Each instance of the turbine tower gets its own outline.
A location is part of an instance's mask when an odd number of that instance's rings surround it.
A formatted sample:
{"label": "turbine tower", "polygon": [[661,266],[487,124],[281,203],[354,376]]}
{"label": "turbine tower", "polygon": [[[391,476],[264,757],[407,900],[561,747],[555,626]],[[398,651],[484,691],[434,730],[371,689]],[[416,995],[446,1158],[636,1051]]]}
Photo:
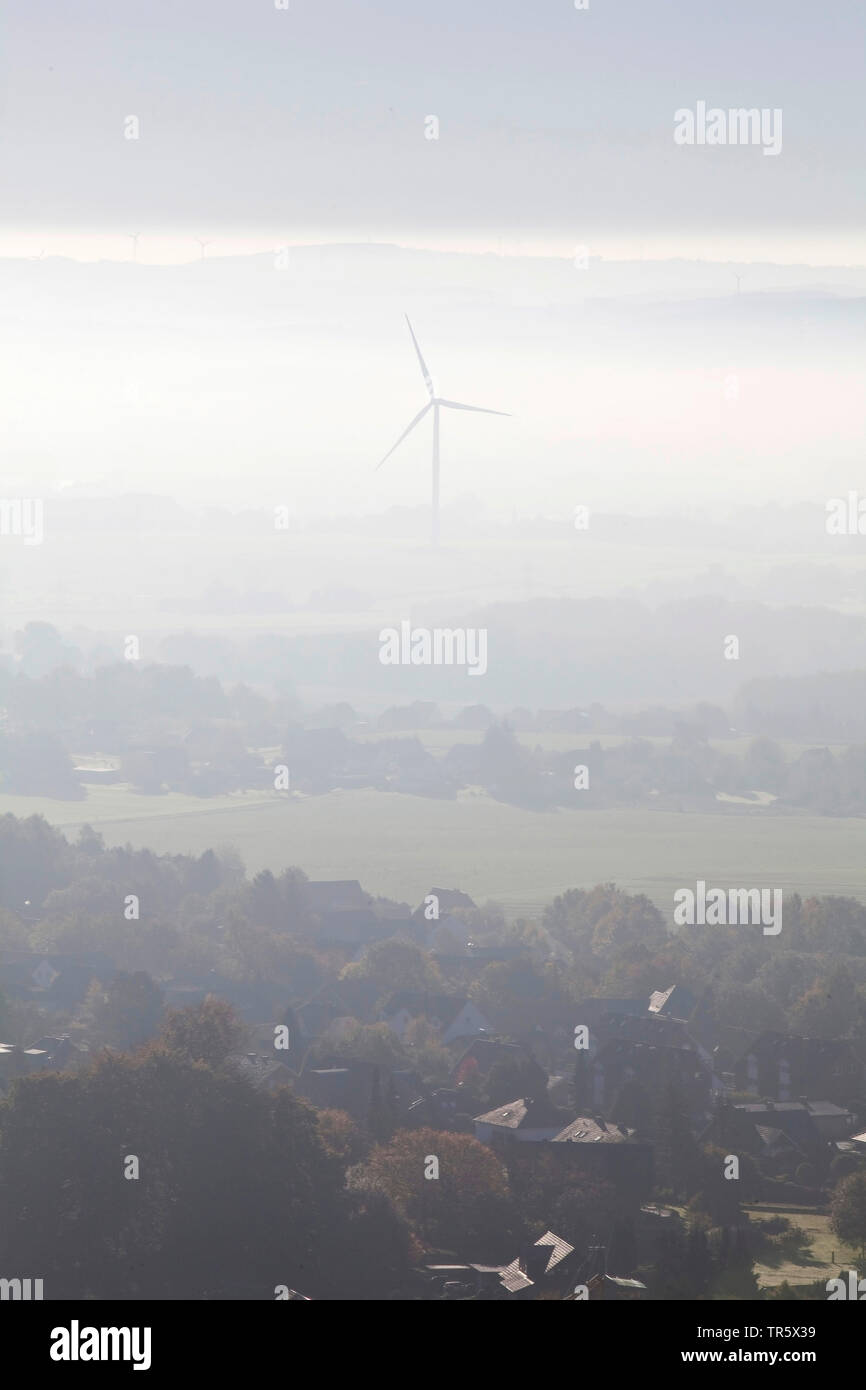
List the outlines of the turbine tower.
{"label": "turbine tower", "polygon": [[407,323],[429,398],[427,403],[416,415],[391,448],[376,466],[376,471],[381,467],[429,411],[433,410],[432,486],[431,540],[434,548],[439,545],[439,494],[440,472],[439,429],[439,410],[443,408],[507,416],[509,413],[460,403],[438,396],[410,322],[406,315]]}

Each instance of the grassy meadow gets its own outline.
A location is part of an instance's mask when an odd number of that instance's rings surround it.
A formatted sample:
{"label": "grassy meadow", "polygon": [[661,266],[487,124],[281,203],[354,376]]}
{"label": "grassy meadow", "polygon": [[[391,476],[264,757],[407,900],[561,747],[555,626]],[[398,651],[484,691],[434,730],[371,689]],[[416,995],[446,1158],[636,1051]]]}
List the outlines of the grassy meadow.
{"label": "grassy meadow", "polygon": [[109,844],[128,844],[161,852],[199,852],[222,845],[236,845],[250,871],[298,866],[312,878],[359,878],[369,891],[416,904],[431,885],[460,887],[479,902],[493,898],[512,916],[533,913],[563,890],[612,880],[630,891],[647,893],[671,919],[673,891],[703,877],[710,885],[776,886],[788,891],[846,894],[866,901],[866,819],[775,815],[756,808],[743,813],[694,814],[648,809],[533,812],[496,802],[482,793],[463,792],[455,802],[367,790],[334,791],[315,797],[252,791],[205,799],[171,793],[155,797],[139,794],[122,785],[90,786],[85,801],[67,801],[8,795],[0,796],[0,813],[40,814],[70,835],[86,822],[99,829]]}

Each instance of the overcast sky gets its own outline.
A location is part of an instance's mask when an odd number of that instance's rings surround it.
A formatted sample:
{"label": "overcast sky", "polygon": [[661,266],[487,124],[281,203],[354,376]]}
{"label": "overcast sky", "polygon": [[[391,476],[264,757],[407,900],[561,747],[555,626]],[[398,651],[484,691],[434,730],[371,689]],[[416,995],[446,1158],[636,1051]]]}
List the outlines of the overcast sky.
{"label": "overcast sky", "polygon": [[[10,0],[0,23],[0,177],[9,251],[30,237],[78,254],[126,255],[117,237],[141,231],[143,256],[159,235],[197,235],[239,247],[278,239],[399,240],[432,246],[474,245],[565,250],[582,241],[608,254],[679,254],[862,262],[865,10],[862,0],[727,0],[726,4],[684,0],[593,0],[584,12],[564,0],[294,0],[282,11],[270,0],[43,0]],[[674,111],[697,104],[782,109],[783,153],[774,159],[755,147],[679,147],[673,141]],[[439,118],[439,140],[425,139],[425,117]],[[137,141],[123,136],[129,115],[141,123]]]}

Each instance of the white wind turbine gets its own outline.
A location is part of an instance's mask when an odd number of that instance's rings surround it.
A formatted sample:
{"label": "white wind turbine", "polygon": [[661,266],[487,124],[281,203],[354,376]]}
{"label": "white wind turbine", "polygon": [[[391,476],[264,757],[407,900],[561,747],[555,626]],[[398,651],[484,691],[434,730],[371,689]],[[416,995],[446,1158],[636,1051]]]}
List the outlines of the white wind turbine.
{"label": "white wind turbine", "polygon": [[408,317],[405,316],[428,394],[429,400],[413,419],[391,448],[376,466],[377,471],[429,411],[433,409],[432,484],[432,544],[435,548],[439,542],[439,486],[440,464],[439,441],[439,410],[445,408],[506,416],[510,413],[463,404],[438,396]]}

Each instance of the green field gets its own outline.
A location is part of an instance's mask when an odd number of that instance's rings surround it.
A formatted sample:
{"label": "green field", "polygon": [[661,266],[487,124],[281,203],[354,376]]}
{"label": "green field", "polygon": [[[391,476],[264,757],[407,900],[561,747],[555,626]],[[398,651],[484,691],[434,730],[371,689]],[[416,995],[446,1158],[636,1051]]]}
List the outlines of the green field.
{"label": "green field", "polygon": [[176,794],[144,796],[117,785],[90,788],[86,801],[68,802],[29,797],[0,796],[0,813],[41,814],[68,833],[88,822],[99,828],[110,845],[127,843],[159,852],[199,852],[222,845],[236,845],[250,870],[298,866],[312,878],[359,878],[369,891],[416,904],[431,886],[459,886],[479,902],[490,898],[503,904],[510,915],[533,912],[563,890],[608,881],[649,894],[670,919],[673,891],[700,878],[715,886],[777,886],[788,891],[846,894],[866,901],[866,818],[790,817],[759,813],[707,815],[644,810],[529,812],[469,792],[448,802],[368,790],[336,791],[318,797],[282,796],[273,792],[240,793],[206,800]]}
{"label": "green field", "polygon": [[761,1206],[750,1208],[750,1217],[765,1218],[780,1215],[787,1217],[803,1234],[803,1239],[794,1250],[782,1255],[772,1263],[755,1263],[755,1271],[760,1287],[771,1287],[786,1282],[793,1286],[811,1284],[818,1280],[826,1281],[838,1275],[841,1270],[856,1269],[859,1256],[854,1249],[843,1242],[830,1228],[830,1218],[828,1214],[796,1208],[773,1208]]}

